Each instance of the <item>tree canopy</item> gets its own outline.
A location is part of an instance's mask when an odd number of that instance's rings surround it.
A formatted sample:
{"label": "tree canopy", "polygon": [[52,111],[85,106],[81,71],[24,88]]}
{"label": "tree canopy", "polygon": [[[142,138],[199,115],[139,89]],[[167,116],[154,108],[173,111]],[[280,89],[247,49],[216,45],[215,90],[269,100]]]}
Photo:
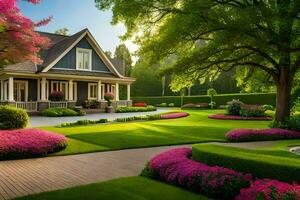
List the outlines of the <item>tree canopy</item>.
{"label": "tree canopy", "polygon": [[61,28],[55,31],[55,34],[63,35],[68,36],[70,35],[69,30],[68,28],[64,27],[65,28]]}
{"label": "tree canopy", "polygon": [[[175,64],[165,69],[165,73],[173,73],[180,76],[196,79],[204,77],[213,76],[218,73],[236,68],[248,68],[264,72],[273,80],[277,88],[277,98],[276,121],[284,121],[290,114],[290,104],[291,90],[296,72],[299,70],[300,58],[300,41],[299,37],[300,27],[300,0],[286,0],[282,1],[274,0],[171,0],[152,1],[144,0],[121,1],[116,0],[96,0],[96,5],[101,9],[113,8],[113,24],[124,23],[127,28],[127,32],[123,37],[124,39],[134,37],[141,47],[138,53],[145,54],[154,61],[162,60],[170,55],[175,54],[179,56]],[[199,41],[205,41],[200,46]]]}
{"label": "tree canopy", "polygon": [[117,46],[115,50],[114,57],[115,58],[119,59],[124,61],[125,73],[127,75],[129,75],[132,64],[132,60],[131,55],[128,48],[127,48],[125,44],[121,44]]}

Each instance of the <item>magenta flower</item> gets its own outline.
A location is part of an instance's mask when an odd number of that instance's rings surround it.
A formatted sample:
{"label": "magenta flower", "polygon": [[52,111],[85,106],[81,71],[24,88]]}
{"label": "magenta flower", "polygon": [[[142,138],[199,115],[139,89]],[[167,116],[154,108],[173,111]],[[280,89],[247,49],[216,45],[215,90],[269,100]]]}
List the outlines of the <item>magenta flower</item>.
{"label": "magenta flower", "polygon": [[254,120],[261,121],[259,120],[264,121],[271,121],[272,119],[272,117],[265,116],[259,117],[249,117],[235,116],[231,115],[217,114],[211,114],[213,115],[209,115],[208,118],[213,119],[231,120]]}
{"label": "magenta flower", "polygon": [[299,200],[300,198],[300,185],[293,184],[293,185],[287,183],[276,181],[278,180],[261,179],[263,180],[257,180],[251,184],[251,187],[247,189],[241,189],[241,191],[239,195],[234,199],[239,200],[257,200],[261,199],[270,200]]}
{"label": "magenta flower", "polygon": [[36,129],[21,129],[17,130],[8,130],[0,131],[0,160],[26,158],[42,156],[45,156],[51,153],[59,151],[63,149],[67,146],[67,139],[65,136],[58,134],[42,130]]}
{"label": "magenta flower", "polygon": [[174,119],[184,117],[186,117],[190,114],[183,112],[179,112],[181,113],[177,113],[163,114],[161,115],[161,119]]}
{"label": "magenta flower", "polygon": [[253,141],[270,140],[274,140],[295,139],[300,139],[300,132],[295,131],[291,130],[276,128],[270,128],[268,129],[236,129],[229,131],[226,135],[227,140],[231,141],[232,142],[238,142]]}

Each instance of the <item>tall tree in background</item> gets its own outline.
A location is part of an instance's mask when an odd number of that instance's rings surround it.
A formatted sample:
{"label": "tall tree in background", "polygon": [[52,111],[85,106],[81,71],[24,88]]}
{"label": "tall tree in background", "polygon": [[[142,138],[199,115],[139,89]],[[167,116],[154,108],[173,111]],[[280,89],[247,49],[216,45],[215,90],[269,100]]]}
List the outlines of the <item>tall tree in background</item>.
{"label": "tall tree in background", "polygon": [[[274,0],[176,0],[155,1],[141,0],[126,1],[110,0],[96,0],[97,6],[101,9],[108,9],[113,7],[113,25],[123,21],[127,28],[127,32],[123,37],[124,39],[136,36],[141,47],[140,54],[146,54],[154,60],[160,60],[175,52],[180,56],[178,60],[173,66],[168,68],[165,72],[174,73],[180,76],[188,76],[198,79],[204,76],[209,76],[238,67],[248,67],[267,73],[273,80],[277,89],[276,121],[282,122],[290,116],[290,103],[292,86],[294,82],[294,77],[300,66],[300,42],[299,38],[300,26],[300,0],[286,0],[282,1]],[[205,45],[196,48],[195,43],[200,40],[207,41]]]}
{"label": "tall tree in background", "polygon": [[125,75],[127,76],[131,73],[130,72],[132,65],[132,60],[131,55],[128,49],[125,44],[120,44],[120,45],[116,47],[114,55],[114,59],[115,58],[122,60],[123,60],[124,64],[125,71]]}
{"label": "tall tree in background", "polygon": [[[0,67],[11,63],[15,63],[25,61],[31,61],[35,63],[40,63],[41,61],[38,54],[41,48],[46,48],[49,44],[49,40],[46,38],[41,36],[36,32],[34,31],[35,27],[46,25],[52,18],[45,19],[39,22],[35,23],[23,15],[22,14],[17,6],[17,0],[1,0],[0,3]],[[39,0],[28,0],[28,2],[35,3],[39,3]]]}
{"label": "tall tree in background", "polygon": [[111,51],[106,51],[103,53],[107,54],[105,55],[109,57],[108,58],[112,59],[113,58],[112,53]]}
{"label": "tall tree in background", "polygon": [[55,31],[55,34],[64,35],[65,36],[69,36],[70,35],[69,30],[69,29],[65,27],[60,29],[59,29]]}

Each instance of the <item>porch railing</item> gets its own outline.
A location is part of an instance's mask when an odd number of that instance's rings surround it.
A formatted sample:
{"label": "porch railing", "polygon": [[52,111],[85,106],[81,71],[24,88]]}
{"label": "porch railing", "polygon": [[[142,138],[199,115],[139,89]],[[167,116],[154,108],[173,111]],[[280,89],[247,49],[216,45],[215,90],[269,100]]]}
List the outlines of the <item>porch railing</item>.
{"label": "porch railing", "polygon": [[68,106],[68,102],[66,101],[60,101],[56,102],[54,101],[50,101],[49,104],[49,108],[67,108]]}
{"label": "porch railing", "polygon": [[29,112],[36,112],[37,110],[37,102],[15,102],[16,107],[19,108],[23,109]]}

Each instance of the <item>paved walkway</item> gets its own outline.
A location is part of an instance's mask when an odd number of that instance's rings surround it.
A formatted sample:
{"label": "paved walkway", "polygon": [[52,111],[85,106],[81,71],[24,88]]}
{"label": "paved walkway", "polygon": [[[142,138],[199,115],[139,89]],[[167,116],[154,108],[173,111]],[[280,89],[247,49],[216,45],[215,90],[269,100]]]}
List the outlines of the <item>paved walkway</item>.
{"label": "paved walkway", "polygon": [[110,120],[112,120],[118,118],[134,116],[140,116],[144,115],[161,113],[166,112],[171,110],[167,108],[158,108],[157,111],[147,112],[143,112],[123,113],[101,113],[87,114],[86,116],[82,116],[62,117],[51,117],[35,116],[31,116],[29,126],[32,127],[49,126],[53,126],[58,125],[65,122],[74,122],[81,119],[85,119],[94,120],[102,118],[106,118]]}
{"label": "paved walkway", "polygon": [[118,177],[135,176],[139,174],[149,159],[160,152],[177,146],[167,147],[159,147],[136,149],[115,151],[94,153],[76,155],[30,159],[7,161],[0,161],[0,200],[14,198],[19,196],[66,188],[74,186],[86,184],[113,179]]}

